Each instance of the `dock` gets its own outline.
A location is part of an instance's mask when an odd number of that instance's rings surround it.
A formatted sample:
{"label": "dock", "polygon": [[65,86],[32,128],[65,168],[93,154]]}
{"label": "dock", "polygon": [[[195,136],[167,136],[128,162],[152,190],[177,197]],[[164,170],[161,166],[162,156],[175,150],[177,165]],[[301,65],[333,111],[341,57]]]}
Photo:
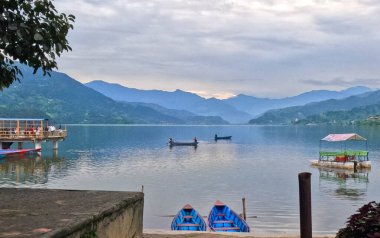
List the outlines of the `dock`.
{"label": "dock", "polygon": [[1,149],[8,149],[13,145],[11,144],[17,143],[17,149],[23,149],[23,142],[30,142],[34,144],[35,149],[40,149],[42,146],[42,142],[52,141],[54,151],[55,150],[58,149],[58,142],[64,140],[67,136],[67,130],[66,126],[63,127],[59,124],[58,128],[55,126],[50,124],[48,119],[15,118],[0,118],[0,135]]}

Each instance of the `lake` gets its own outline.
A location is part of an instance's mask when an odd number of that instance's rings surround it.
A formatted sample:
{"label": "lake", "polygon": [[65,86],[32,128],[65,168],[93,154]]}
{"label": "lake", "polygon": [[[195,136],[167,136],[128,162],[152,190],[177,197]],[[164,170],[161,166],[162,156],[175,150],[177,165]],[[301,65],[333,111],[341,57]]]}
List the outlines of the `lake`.
{"label": "lake", "polygon": [[[139,191],[143,184],[145,194],[144,217],[144,229],[169,229],[172,218],[184,204],[189,203],[204,216],[208,214],[214,202],[220,199],[238,213],[242,212],[241,198],[245,196],[248,217],[247,221],[254,233],[295,234],[299,231],[298,172],[312,172],[312,180],[313,232],[317,234],[335,234],[338,229],[343,227],[348,217],[361,206],[380,197],[380,127],[328,126],[183,126],[94,125],[70,125],[68,129],[68,138],[60,143],[58,152],[54,154],[51,143],[43,143],[42,156],[0,159],[0,187],[22,187],[96,190]],[[311,167],[309,161],[318,158],[319,140],[330,133],[349,133],[354,132],[367,138],[370,159],[372,163],[372,170],[354,174],[333,170],[322,170]],[[176,141],[190,141],[196,136],[200,142],[198,147],[177,147],[169,148],[166,144],[170,136]],[[233,136],[231,141],[214,141],[215,132],[220,136]]]}

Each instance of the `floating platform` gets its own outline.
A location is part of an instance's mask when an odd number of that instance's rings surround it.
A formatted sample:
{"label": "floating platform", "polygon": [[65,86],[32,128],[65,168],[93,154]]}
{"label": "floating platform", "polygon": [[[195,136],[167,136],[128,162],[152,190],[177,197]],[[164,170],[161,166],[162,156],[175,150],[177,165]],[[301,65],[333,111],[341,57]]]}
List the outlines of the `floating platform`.
{"label": "floating platform", "polygon": [[355,163],[357,163],[356,168],[359,169],[366,169],[371,168],[371,161],[352,161],[342,162],[323,160],[312,160],[311,163],[312,166],[321,167],[333,168],[346,169],[355,169]]}

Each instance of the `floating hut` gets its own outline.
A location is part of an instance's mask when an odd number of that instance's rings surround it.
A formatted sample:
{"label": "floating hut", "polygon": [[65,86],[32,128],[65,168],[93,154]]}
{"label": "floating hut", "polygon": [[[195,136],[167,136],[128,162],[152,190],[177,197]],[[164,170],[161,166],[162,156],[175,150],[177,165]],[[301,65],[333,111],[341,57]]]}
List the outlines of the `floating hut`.
{"label": "floating hut", "polygon": [[[368,158],[367,139],[359,135],[354,133],[349,134],[330,134],[320,140],[319,159],[311,161],[312,165],[315,166],[328,167],[335,168],[350,169],[371,168],[371,163]],[[365,150],[359,150],[347,149],[347,141],[356,142],[365,142]],[[331,143],[340,143],[341,149],[330,150],[322,149],[322,146],[324,142]]]}
{"label": "floating hut", "polygon": [[67,136],[67,131],[66,127],[58,126],[58,129],[56,126],[49,124],[49,119],[40,119],[18,118],[0,118],[0,135],[1,149],[9,149],[13,143],[18,143],[18,149],[22,149],[24,142],[30,142],[34,143],[35,149],[40,149],[43,142],[52,141],[53,145],[53,149],[58,149],[58,142],[64,140]]}

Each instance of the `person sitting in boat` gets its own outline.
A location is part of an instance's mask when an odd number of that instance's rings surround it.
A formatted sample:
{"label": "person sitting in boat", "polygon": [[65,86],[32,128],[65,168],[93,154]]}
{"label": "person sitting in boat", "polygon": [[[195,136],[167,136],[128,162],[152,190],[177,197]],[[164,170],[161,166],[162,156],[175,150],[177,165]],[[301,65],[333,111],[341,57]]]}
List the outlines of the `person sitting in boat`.
{"label": "person sitting in boat", "polygon": [[194,143],[198,143],[197,139],[198,138],[194,137]]}

